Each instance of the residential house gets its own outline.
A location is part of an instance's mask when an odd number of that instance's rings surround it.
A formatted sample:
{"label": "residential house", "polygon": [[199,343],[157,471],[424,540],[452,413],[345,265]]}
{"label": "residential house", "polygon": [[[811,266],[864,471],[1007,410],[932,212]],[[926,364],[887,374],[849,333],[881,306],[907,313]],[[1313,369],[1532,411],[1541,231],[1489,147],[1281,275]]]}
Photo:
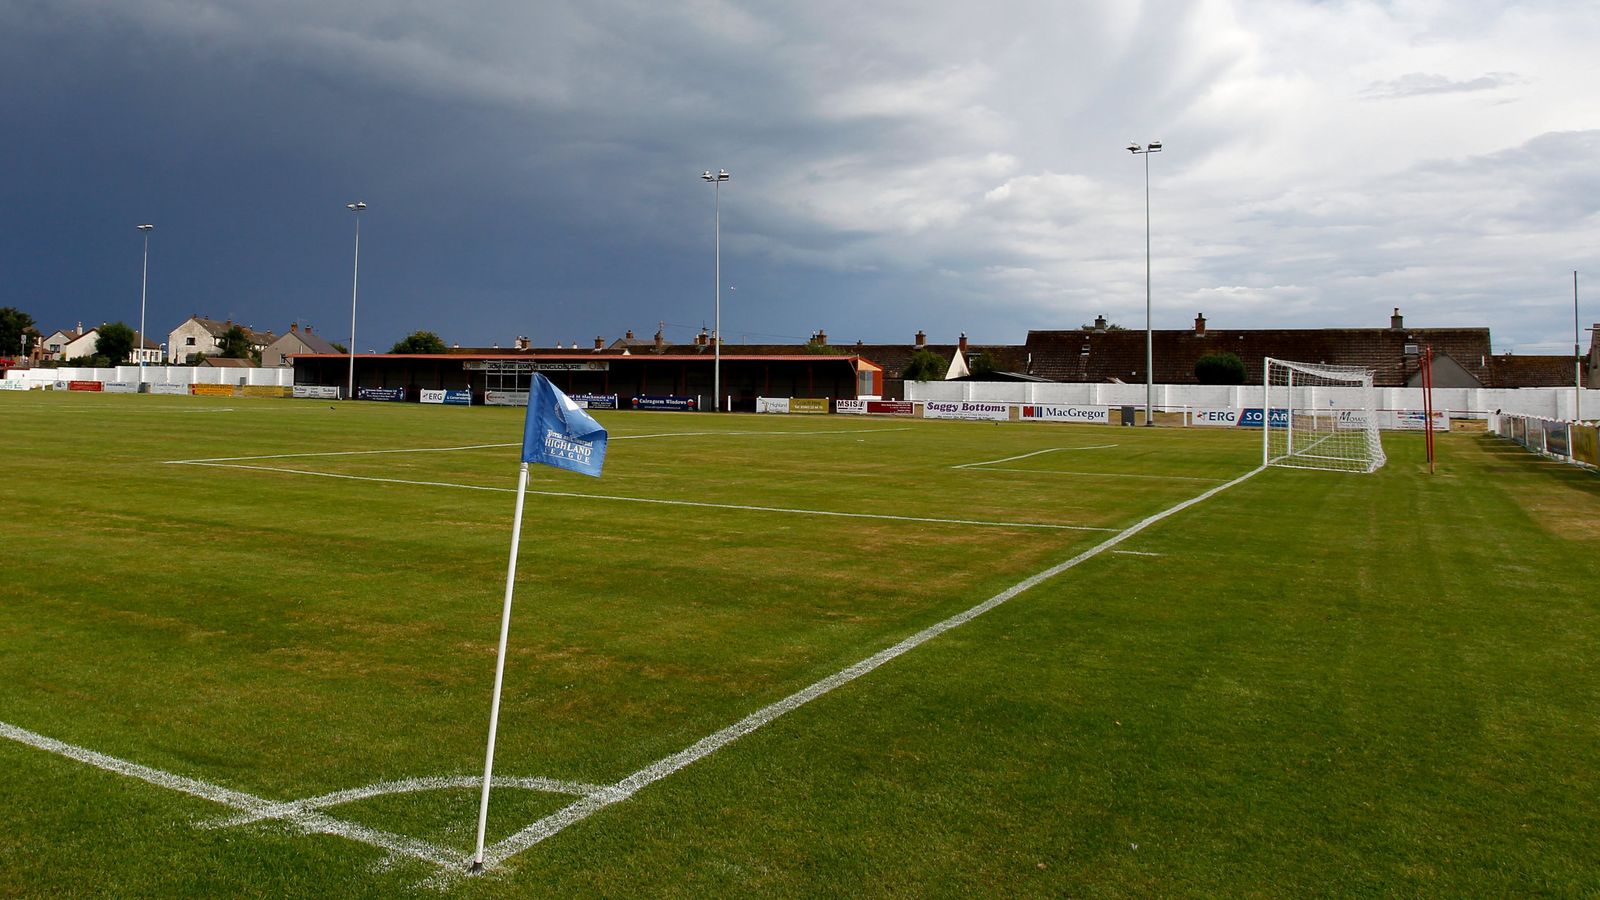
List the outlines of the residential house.
{"label": "residential house", "polygon": [[99,336],[98,328],[92,328],[87,331],[82,331],[82,323],[78,323],[78,330],[73,337],[64,344],[61,349],[59,359],[64,360],[69,360],[95,355]]}
{"label": "residential house", "polygon": [[[236,324],[230,320],[220,321],[194,315],[170,332],[167,344],[167,360],[171,363],[185,363],[201,357],[217,355],[221,353],[223,337]],[[248,326],[241,326],[256,352],[261,353],[279,337],[271,331],[259,331]]]}
{"label": "residential house", "polygon": [[333,354],[341,352],[329,342],[313,332],[312,326],[308,325],[302,330],[297,323],[291,323],[290,332],[278,338],[266,346],[262,354],[262,365],[268,367],[285,367],[292,366],[291,357],[297,354]]}

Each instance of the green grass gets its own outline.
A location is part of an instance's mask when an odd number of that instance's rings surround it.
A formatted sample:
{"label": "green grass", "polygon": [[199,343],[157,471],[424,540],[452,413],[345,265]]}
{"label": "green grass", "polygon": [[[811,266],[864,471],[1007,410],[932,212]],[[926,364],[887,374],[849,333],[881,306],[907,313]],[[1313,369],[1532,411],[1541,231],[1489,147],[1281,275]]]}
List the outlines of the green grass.
{"label": "green grass", "polygon": [[[302,834],[279,822],[212,828],[230,809],[0,739],[0,896],[974,895],[1585,895],[1600,885],[1600,727],[1599,480],[1480,434],[1442,437],[1440,474],[1427,476],[1415,436],[1386,436],[1390,464],[1372,477],[1272,469],[1136,535],[1106,552],[551,837],[482,878],[425,886],[439,870],[341,837]],[[303,456],[242,463],[355,478],[168,464],[167,460],[507,443],[520,440],[520,410],[38,393],[0,395],[0,492],[8,525],[0,555],[0,721],[143,765],[283,801],[396,779],[480,773],[516,474],[513,446],[440,453]],[[614,439],[603,480],[537,468],[530,479],[529,495],[496,773],[608,784],[1257,464],[1260,435],[1237,431],[600,412]],[[477,797],[454,790],[378,797],[327,810],[340,818],[470,853]],[[489,839],[510,835],[571,798],[505,789],[495,793]],[[831,510],[907,519],[826,517],[775,510]],[[593,495],[759,508],[645,504]],[[966,464],[1103,443],[969,469]]]}

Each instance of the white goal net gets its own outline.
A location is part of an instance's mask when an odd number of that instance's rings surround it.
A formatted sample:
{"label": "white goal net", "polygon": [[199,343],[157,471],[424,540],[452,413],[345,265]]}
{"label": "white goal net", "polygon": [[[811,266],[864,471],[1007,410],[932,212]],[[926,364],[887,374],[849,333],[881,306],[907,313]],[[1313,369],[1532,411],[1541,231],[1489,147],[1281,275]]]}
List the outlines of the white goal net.
{"label": "white goal net", "polygon": [[1366,368],[1302,363],[1266,358],[1264,375],[1263,434],[1263,465],[1371,473],[1387,461],[1380,441],[1372,371]]}

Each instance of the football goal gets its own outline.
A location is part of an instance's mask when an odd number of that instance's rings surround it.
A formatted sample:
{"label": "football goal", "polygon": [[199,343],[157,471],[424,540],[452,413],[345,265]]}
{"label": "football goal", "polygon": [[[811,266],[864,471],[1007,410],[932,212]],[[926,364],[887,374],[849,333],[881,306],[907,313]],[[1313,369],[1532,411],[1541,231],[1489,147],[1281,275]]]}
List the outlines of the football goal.
{"label": "football goal", "polygon": [[1385,455],[1380,442],[1372,371],[1366,368],[1303,363],[1267,358],[1264,365],[1263,416],[1263,465],[1371,473],[1385,464]]}

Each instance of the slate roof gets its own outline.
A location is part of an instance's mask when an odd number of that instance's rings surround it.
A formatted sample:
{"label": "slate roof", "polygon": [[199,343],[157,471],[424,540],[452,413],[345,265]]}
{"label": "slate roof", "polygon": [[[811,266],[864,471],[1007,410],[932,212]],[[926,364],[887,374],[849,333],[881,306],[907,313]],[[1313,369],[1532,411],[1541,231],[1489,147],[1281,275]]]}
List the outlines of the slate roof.
{"label": "slate roof", "polygon": [[1494,371],[1495,387],[1572,387],[1575,380],[1575,363],[1572,355],[1519,355],[1503,354],[1492,358],[1491,364]]}

